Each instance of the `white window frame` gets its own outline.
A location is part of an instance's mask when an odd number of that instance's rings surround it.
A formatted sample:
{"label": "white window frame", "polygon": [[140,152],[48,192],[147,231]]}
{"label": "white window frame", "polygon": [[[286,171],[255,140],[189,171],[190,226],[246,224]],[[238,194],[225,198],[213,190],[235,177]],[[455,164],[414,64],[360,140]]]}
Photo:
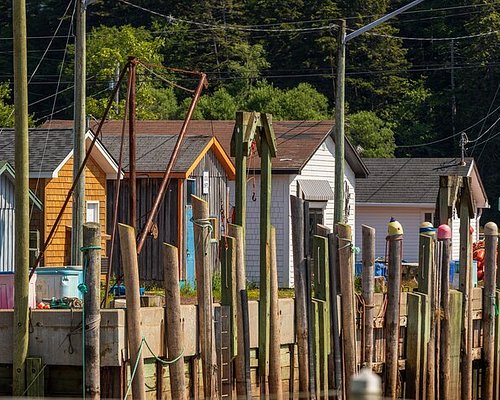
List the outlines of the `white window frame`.
{"label": "white window frame", "polygon": [[[100,201],[98,200],[88,200],[87,202],[86,200],[85,211],[85,222],[95,222],[99,223],[100,221]],[[94,205],[96,204],[97,206],[96,212],[97,220],[98,221],[89,221],[88,218],[88,206],[90,205]]]}

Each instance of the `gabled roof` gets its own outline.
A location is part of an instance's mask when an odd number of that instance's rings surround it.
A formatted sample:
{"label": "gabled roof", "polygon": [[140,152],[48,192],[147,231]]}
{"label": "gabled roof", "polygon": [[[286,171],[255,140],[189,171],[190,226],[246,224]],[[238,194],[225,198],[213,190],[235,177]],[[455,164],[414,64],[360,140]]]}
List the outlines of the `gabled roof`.
{"label": "gabled roof", "polygon": [[[6,161],[0,161],[0,176],[4,175],[15,184],[15,172],[13,167]],[[43,206],[43,205],[42,201],[38,198],[32,190],[29,190],[29,196],[30,200],[38,209],[42,210]]]}
{"label": "gabled roof", "polygon": [[[189,177],[204,155],[211,149],[226,171],[229,179],[234,179],[234,167],[228,156],[224,152],[221,146],[215,138],[211,136],[187,136],[183,141],[180,148],[176,162],[173,167],[172,172],[179,177],[185,178]],[[172,154],[177,137],[173,135],[162,136],[156,135],[138,135],[136,139],[136,168],[138,173],[163,173]],[[103,135],[103,143],[113,156],[118,160],[121,144],[121,136],[113,135]],[[122,169],[128,172],[129,168],[129,159],[128,140],[124,141]]]}
{"label": "gabled roof", "polygon": [[[73,129],[41,129],[29,129],[29,169],[30,178],[54,178],[58,176],[59,171],[66,162],[70,159],[73,154]],[[98,139],[92,151],[92,156],[106,174],[116,176],[118,168],[117,164],[113,158]],[[15,133],[14,129],[2,129],[0,132],[0,158],[14,165],[15,151],[14,143]],[[86,138],[87,148],[94,137],[92,133],[87,133]]]}
{"label": "gabled roof", "polygon": [[356,181],[356,203],[387,204],[406,203],[435,205],[439,189],[439,176],[468,176],[472,178],[473,193],[477,206],[481,208],[487,207],[487,197],[473,158],[465,158],[465,165],[460,165],[460,159],[454,158],[364,158],[363,160],[370,172],[369,176]]}
{"label": "gabled roof", "polygon": [[[309,160],[329,135],[333,136],[333,121],[273,121],[273,125],[277,139],[278,153],[273,162],[273,173],[300,173]],[[207,135],[216,137],[228,155],[230,153],[230,143],[235,121],[231,120],[222,121],[218,120],[192,120],[189,125],[186,135]],[[178,135],[184,121],[161,120],[163,121],[137,121],[136,130],[138,135]],[[348,163],[358,177],[366,176],[368,171],[358,154],[346,138],[345,143],[345,155]],[[102,130],[103,136],[110,135],[121,135],[122,121],[116,120],[109,120],[104,123]],[[71,120],[51,120],[51,126],[60,128],[73,126]],[[253,158],[257,171],[260,162],[257,156]],[[95,129],[99,123],[93,122],[90,128]]]}

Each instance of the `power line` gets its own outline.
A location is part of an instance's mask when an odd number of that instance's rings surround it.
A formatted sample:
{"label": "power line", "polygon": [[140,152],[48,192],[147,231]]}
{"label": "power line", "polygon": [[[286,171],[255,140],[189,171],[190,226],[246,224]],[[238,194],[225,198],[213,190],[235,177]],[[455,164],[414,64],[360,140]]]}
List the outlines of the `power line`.
{"label": "power line", "polygon": [[[425,38],[414,37],[410,37],[391,35],[373,32],[366,32],[367,35],[396,39],[414,41],[427,41],[431,42],[438,41],[450,41],[463,40],[481,37],[487,36],[500,33],[500,31],[491,31],[482,33],[464,36],[452,37]],[[349,30],[354,31],[354,28]]]}

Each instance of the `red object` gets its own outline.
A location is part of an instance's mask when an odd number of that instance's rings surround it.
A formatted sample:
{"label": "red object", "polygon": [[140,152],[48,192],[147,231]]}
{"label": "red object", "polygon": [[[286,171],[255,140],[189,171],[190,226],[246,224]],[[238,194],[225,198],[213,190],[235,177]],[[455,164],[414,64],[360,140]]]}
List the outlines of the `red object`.
{"label": "red object", "polygon": [[438,227],[437,238],[440,240],[446,239],[450,239],[452,235],[451,229],[448,225],[444,224],[443,224]]}
{"label": "red object", "polygon": [[483,280],[484,276],[484,272],[483,269],[479,269],[478,267],[477,275],[478,281],[479,281]]}

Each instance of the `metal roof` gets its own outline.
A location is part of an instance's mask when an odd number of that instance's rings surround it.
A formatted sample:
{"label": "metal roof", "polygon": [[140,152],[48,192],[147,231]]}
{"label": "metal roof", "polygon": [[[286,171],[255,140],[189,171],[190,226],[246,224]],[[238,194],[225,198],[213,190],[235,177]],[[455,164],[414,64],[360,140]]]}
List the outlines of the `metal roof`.
{"label": "metal roof", "polygon": [[326,180],[319,180],[301,179],[297,181],[302,192],[305,200],[316,201],[326,201],[334,199],[334,193],[328,181]]}

